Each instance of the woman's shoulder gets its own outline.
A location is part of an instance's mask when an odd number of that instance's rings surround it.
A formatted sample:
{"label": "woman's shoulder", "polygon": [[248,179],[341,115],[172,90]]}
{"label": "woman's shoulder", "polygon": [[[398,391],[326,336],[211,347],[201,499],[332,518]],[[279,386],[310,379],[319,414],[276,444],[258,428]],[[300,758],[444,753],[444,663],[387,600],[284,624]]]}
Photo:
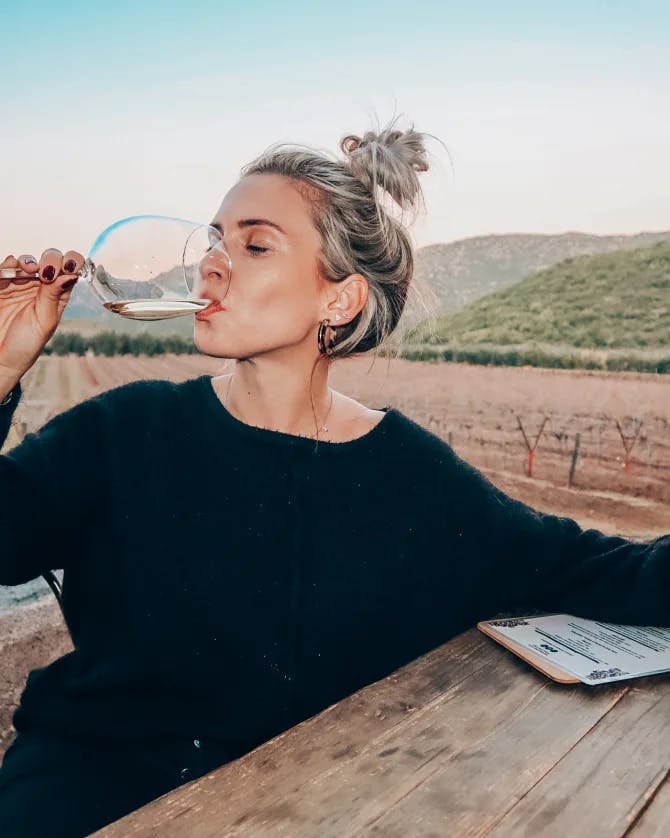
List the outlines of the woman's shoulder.
{"label": "woman's shoulder", "polygon": [[137,418],[146,420],[149,413],[155,410],[163,415],[179,403],[194,380],[176,383],[168,379],[142,379],[124,383],[93,394],[54,416],[45,426],[58,425],[76,426],[106,419],[116,421],[126,418],[132,419]]}
{"label": "woman's shoulder", "polygon": [[126,452],[130,444],[142,446],[157,444],[163,439],[169,442],[176,428],[188,427],[187,414],[191,411],[189,390],[198,379],[177,383],[167,379],[143,379],[119,385],[93,395],[52,416],[40,427],[26,434],[20,443],[7,452],[7,457],[19,463],[29,465],[47,460],[60,463],[75,461],[88,464],[117,454],[116,444],[122,439]]}
{"label": "woman's shoulder", "polygon": [[178,394],[180,385],[168,379],[156,379],[141,379],[117,385],[90,396],[75,406],[94,405],[110,409],[127,406],[145,406],[150,400],[173,397]]}
{"label": "woman's shoulder", "polygon": [[184,388],[192,383],[193,379],[182,382],[176,382],[169,379],[151,378],[136,380],[117,385],[91,397],[89,400],[96,400],[106,404],[115,404],[132,403],[138,400],[144,401],[148,398],[164,398],[175,397],[183,394]]}
{"label": "woman's shoulder", "polygon": [[403,412],[396,409],[392,441],[393,459],[398,465],[398,473],[404,476],[405,481],[413,481],[429,490],[431,501],[429,505],[431,509],[446,501],[451,507],[471,503],[474,498],[488,497],[495,498],[502,495],[490,479],[477,467],[459,454],[446,440]]}
{"label": "woman's shoulder", "polygon": [[427,428],[419,421],[398,408],[390,408],[396,419],[396,425],[406,444],[411,447],[414,452],[424,452],[431,457],[451,457],[454,453],[452,448],[446,440]]}

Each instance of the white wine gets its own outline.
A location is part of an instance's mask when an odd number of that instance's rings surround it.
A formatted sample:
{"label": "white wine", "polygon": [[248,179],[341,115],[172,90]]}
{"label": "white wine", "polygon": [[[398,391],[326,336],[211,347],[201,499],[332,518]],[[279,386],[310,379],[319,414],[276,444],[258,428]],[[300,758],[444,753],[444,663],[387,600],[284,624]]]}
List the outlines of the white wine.
{"label": "white wine", "polygon": [[192,299],[175,300],[171,299],[148,298],[144,299],[129,299],[104,303],[104,307],[114,313],[131,319],[146,320],[166,319],[183,315],[193,314],[204,309],[210,304],[212,300]]}

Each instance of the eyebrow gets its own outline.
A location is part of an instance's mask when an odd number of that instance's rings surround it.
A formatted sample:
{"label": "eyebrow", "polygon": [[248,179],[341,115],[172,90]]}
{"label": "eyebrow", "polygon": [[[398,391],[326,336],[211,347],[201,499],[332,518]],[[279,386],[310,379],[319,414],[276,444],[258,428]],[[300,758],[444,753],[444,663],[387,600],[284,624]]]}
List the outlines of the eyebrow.
{"label": "eyebrow", "polygon": [[[267,226],[273,228],[285,235],[287,234],[282,227],[273,221],[266,219],[240,219],[237,224],[240,229],[252,226]],[[213,221],[209,224],[216,229],[223,235],[223,229],[222,225],[215,221]]]}

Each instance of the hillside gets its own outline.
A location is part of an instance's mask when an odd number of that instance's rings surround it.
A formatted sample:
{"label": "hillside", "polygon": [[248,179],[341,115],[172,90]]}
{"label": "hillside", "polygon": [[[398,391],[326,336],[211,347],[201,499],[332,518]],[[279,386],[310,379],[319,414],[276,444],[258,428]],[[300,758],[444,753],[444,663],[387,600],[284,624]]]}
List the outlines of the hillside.
{"label": "hillside", "polygon": [[535,341],[545,344],[570,344],[577,347],[634,348],[638,347],[657,348],[670,345],[670,241],[638,249],[597,255],[569,258],[550,268],[535,273],[507,288],[494,292],[456,312],[437,318],[434,335],[428,336],[420,326],[410,337],[412,342],[467,345],[491,344],[506,345]]}
{"label": "hillside", "polygon": [[439,313],[454,311],[492,292],[517,282],[527,275],[545,269],[567,258],[583,255],[625,250],[651,245],[658,241],[670,242],[670,231],[657,232],[643,232],[635,235],[601,236],[572,232],[556,235],[523,234],[493,235],[469,238],[447,244],[437,244],[418,249],[416,256],[416,273],[434,289],[440,301]]}

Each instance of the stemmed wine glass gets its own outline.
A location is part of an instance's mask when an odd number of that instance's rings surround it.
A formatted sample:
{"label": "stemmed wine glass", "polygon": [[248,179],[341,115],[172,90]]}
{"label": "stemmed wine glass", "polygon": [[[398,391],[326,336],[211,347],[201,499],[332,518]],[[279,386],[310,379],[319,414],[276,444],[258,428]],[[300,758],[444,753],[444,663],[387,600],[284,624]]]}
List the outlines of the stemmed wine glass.
{"label": "stemmed wine glass", "polygon": [[[162,215],[139,215],[119,219],[97,235],[79,274],[107,310],[128,318],[142,320],[157,320],[197,313],[209,305],[212,300],[197,296],[203,281],[212,275],[216,277],[217,298],[223,298],[227,292],[232,272],[232,262],[224,246],[221,233],[211,225]],[[16,278],[20,269],[3,269],[3,278]],[[19,278],[28,278],[24,273]]]}

